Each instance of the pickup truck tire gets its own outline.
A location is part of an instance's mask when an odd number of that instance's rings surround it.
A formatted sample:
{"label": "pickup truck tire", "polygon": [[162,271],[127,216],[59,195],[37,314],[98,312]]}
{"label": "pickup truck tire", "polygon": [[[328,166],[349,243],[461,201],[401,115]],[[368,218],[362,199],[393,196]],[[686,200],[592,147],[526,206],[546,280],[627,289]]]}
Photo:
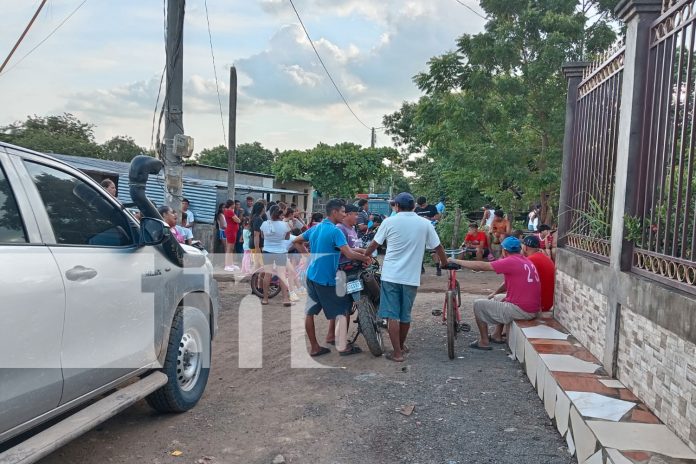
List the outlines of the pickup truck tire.
{"label": "pickup truck tire", "polygon": [[211,354],[211,338],[209,322],[201,310],[194,307],[183,307],[178,309],[172,323],[166,357],[161,371],[167,375],[169,381],[164,386],[154,392],[146,398],[151,407],[160,412],[183,412],[193,408],[202,396],[208,380]]}

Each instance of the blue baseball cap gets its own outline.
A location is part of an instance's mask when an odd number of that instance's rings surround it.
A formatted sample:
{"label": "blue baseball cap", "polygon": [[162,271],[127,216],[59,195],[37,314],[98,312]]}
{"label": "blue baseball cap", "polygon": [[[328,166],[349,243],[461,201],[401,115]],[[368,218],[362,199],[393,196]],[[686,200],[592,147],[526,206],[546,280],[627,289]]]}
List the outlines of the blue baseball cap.
{"label": "blue baseball cap", "polygon": [[507,237],[502,241],[501,245],[503,249],[509,252],[513,253],[517,253],[521,251],[521,243],[519,239],[515,237]]}
{"label": "blue baseball cap", "polygon": [[395,197],[393,201],[400,206],[411,207],[415,205],[415,201],[414,196],[407,192],[403,192],[401,193],[400,193]]}

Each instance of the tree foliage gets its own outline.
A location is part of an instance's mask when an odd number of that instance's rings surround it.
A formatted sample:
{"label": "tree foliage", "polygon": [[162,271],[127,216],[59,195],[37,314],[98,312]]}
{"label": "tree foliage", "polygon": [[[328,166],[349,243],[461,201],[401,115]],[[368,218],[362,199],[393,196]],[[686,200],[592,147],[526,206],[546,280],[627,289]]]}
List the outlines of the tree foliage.
{"label": "tree foliage", "polygon": [[148,152],[145,148],[138,146],[134,139],[128,136],[115,136],[101,145],[101,157],[105,159],[117,161],[129,162],[136,156],[143,154],[148,154]]}
{"label": "tree foliage", "polygon": [[425,155],[408,166],[417,174],[416,185],[431,187],[466,206],[466,200],[479,193],[505,209],[521,209],[536,203],[543,204],[546,221],[551,219],[549,203],[556,202],[559,189],[562,143],[565,109],[566,83],[561,73],[562,63],[592,56],[607,48],[616,38],[610,14],[617,0],[481,0],[480,5],[488,15],[485,32],[474,35],[464,34],[458,39],[456,50],[430,59],[427,70],[414,77],[415,84],[425,94],[416,102],[405,102],[399,111],[384,118],[384,125],[403,154],[419,153]]}
{"label": "tree foliage", "polygon": [[[272,173],[272,166],[277,154],[263,147],[258,141],[251,143],[245,143],[237,145],[236,160],[236,169],[239,170],[256,172],[269,174]],[[224,168],[228,168],[228,149],[225,145],[220,145],[209,149],[202,150],[197,157],[197,161],[202,164]]]}
{"label": "tree foliage", "polygon": [[100,157],[101,149],[94,139],[94,125],[82,122],[71,114],[66,113],[62,115],[41,117],[36,115],[28,117],[26,121],[18,122],[0,128],[0,141],[6,142],[38,151],[92,157]]}
{"label": "tree foliage", "polygon": [[299,178],[306,178],[324,197],[333,197],[352,198],[356,193],[368,191],[371,182],[378,182],[390,178],[390,170],[385,163],[385,159],[391,161],[398,158],[398,153],[395,149],[387,148],[364,148],[359,145],[351,143],[343,143],[332,146],[322,143],[306,151],[291,150],[280,153],[274,165],[274,173],[281,182]]}

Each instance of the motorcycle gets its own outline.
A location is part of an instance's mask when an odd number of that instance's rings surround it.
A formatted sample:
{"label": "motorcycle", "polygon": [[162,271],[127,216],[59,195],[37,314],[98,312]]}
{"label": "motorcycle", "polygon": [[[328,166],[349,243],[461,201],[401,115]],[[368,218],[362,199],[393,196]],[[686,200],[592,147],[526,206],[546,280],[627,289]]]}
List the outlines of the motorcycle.
{"label": "motorcycle", "polygon": [[350,295],[354,301],[350,316],[357,311],[356,328],[348,340],[351,345],[355,342],[361,333],[364,337],[370,352],[377,357],[382,356],[384,350],[383,339],[381,331],[382,324],[377,314],[377,309],[379,304],[380,284],[379,263],[375,260],[365,268],[360,261],[352,261],[339,266],[339,275],[337,281],[337,291],[339,296]]}

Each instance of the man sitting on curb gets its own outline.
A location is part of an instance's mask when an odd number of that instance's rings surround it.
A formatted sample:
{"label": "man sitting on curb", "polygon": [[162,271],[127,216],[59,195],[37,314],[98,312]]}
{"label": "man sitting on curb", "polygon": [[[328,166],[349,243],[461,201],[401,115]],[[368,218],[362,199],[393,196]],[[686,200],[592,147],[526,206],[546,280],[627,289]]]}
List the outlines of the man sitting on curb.
{"label": "man sitting on curb", "polygon": [[488,332],[488,325],[507,324],[515,320],[529,320],[535,317],[540,308],[540,281],[534,264],[528,259],[521,255],[521,243],[516,237],[508,237],[501,243],[502,249],[502,259],[492,262],[465,261],[449,258],[449,262],[458,264],[464,268],[483,271],[493,271],[499,274],[504,274],[504,284],[508,294],[502,299],[495,298],[495,294],[489,295],[488,299],[475,299],[473,306],[475,319],[480,333],[479,340],[470,344],[471,348],[482,350],[491,350]]}

